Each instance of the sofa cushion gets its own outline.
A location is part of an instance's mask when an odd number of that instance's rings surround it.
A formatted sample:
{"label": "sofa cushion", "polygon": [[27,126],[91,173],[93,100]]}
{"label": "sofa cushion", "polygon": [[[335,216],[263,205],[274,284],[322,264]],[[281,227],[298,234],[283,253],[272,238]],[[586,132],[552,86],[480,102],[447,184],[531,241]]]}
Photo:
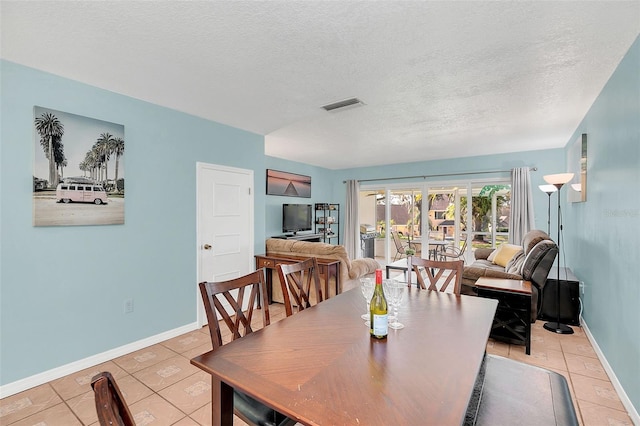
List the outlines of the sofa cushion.
{"label": "sofa cushion", "polygon": [[[556,246],[552,240],[541,240],[527,253],[522,266],[522,275],[525,280],[530,280],[534,272],[542,260],[552,248]],[[550,260],[552,264],[555,254]]]}
{"label": "sofa cushion", "polygon": [[493,259],[493,263],[505,267],[514,256],[518,253],[522,251],[522,247],[517,245],[508,244],[504,243],[506,244],[502,244],[497,248],[496,253]]}
{"label": "sofa cushion", "polygon": [[543,240],[549,240],[550,238],[544,231],[538,230],[529,231],[523,238],[522,247],[526,256],[534,246]]}
{"label": "sofa cushion", "polygon": [[486,260],[495,250],[492,248],[478,248],[472,253],[474,253],[474,257],[479,260],[482,259]]}
{"label": "sofa cushion", "polygon": [[363,276],[369,274],[375,273],[376,269],[380,269],[380,264],[376,260],[369,258],[359,258],[351,261],[351,267],[349,271],[349,276],[352,280]]}
{"label": "sofa cushion", "polygon": [[478,278],[483,277],[504,278],[521,279],[520,275],[507,273],[504,268],[487,260],[477,260],[469,266],[465,266],[463,270],[463,281],[469,282],[471,281],[475,282]]}
{"label": "sofa cushion", "polygon": [[500,270],[494,269],[486,269],[484,277],[491,278],[512,279],[517,280],[521,280],[522,276],[518,274],[514,274],[506,272],[504,269]]}

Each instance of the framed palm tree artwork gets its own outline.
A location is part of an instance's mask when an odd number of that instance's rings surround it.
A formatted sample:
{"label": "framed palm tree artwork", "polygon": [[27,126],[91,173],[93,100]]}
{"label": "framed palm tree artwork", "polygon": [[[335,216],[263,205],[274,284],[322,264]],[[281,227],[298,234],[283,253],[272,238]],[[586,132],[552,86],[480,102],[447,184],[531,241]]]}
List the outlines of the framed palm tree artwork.
{"label": "framed palm tree artwork", "polygon": [[125,148],[124,125],[118,124],[42,107],[34,106],[33,226],[117,225],[124,224],[125,189],[125,173],[124,162]]}

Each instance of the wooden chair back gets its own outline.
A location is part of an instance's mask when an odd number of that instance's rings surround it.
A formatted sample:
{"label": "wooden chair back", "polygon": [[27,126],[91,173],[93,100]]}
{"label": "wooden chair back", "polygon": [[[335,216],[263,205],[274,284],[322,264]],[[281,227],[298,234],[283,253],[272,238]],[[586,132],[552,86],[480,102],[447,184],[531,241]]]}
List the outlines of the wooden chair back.
{"label": "wooden chair back", "polygon": [[101,426],[109,426],[113,425],[124,426],[135,426],[135,422],[131,413],[113,376],[108,372],[102,372],[92,377],[91,386],[94,391],[95,402],[98,420]]}
{"label": "wooden chair back", "polygon": [[[232,341],[254,331],[252,325],[253,314],[259,300],[261,300],[262,327],[270,324],[269,310],[264,273],[262,269],[249,274],[230,280],[218,282],[201,282],[199,286],[207,317],[213,348],[215,350],[223,345],[222,334],[220,324],[222,320],[231,333]],[[224,306],[223,302],[227,303],[228,307]]]}
{"label": "wooden chair back", "polygon": [[323,294],[320,282],[317,262],[316,258],[312,257],[301,262],[290,264],[277,264],[278,272],[282,289],[286,314],[288,316],[293,315],[295,306],[298,312],[312,306],[313,302],[311,295],[315,295],[315,304],[319,303],[323,301]]}
{"label": "wooden chair back", "polygon": [[[256,307],[262,314],[262,328],[270,324],[269,308],[264,271],[262,269],[234,279],[218,282],[203,282],[198,285],[204,302],[214,352],[223,345],[222,333],[220,327],[221,321],[225,324],[231,333],[231,339],[235,340],[253,332],[252,321]],[[295,424],[295,420],[289,418],[245,394],[234,389],[234,413],[245,423],[251,425],[266,425],[291,426]],[[261,308],[257,308],[257,300],[261,300]],[[224,302],[229,305],[226,308]]]}
{"label": "wooden chair back", "polygon": [[[461,284],[464,262],[463,260],[445,261],[439,261],[427,259],[423,259],[418,257],[411,257],[410,260],[413,271],[415,271],[420,288],[444,292],[453,281],[453,294],[460,295],[461,290]],[[448,276],[443,274],[448,271]],[[426,277],[428,281],[428,286],[425,280]]]}

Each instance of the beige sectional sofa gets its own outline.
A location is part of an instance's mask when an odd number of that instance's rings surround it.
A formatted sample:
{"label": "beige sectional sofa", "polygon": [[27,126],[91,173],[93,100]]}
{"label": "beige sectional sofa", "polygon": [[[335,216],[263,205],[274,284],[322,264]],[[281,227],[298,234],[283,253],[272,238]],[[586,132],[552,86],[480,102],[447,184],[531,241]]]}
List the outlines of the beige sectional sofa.
{"label": "beige sectional sofa", "polygon": [[[279,255],[286,256],[301,256],[314,257],[328,259],[335,259],[340,261],[340,281],[341,287],[340,292],[345,288],[350,288],[354,285],[352,281],[368,275],[374,274],[376,269],[381,267],[379,263],[373,259],[368,258],[356,259],[352,260],[348,257],[344,246],[324,243],[292,240],[274,238],[266,239],[266,254],[273,256]],[[277,274],[273,274],[273,283],[272,296],[274,301],[279,302],[283,302],[281,287],[278,285],[279,281]],[[334,289],[336,284],[331,281],[329,288]]]}

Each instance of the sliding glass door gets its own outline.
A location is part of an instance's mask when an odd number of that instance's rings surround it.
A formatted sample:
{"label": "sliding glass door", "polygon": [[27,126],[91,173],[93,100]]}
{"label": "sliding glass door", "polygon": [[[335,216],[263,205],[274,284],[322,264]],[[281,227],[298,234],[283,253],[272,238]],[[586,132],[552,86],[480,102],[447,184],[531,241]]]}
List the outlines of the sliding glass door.
{"label": "sliding glass door", "polygon": [[[377,235],[374,250],[374,256],[385,260],[397,258],[397,247],[389,231],[396,233],[401,245],[405,245],[412,241],[421,239],[422,217],[421,213],[422,201],[421,191],[417,188],[383,188],[362,190],[360,194],[359,214],[360,224],[365,224],[374,229]],[[361,234],[362,239],[367,238]],[[366,227],[360,230],[366,231]]]}
{"label": "sliding glass door", "polygon": [[444,242],[457,247],[463,247],[466,240],[466,261],[472,261],[472,250],[479,247],[494,247],[508,240],[510,208],[510,185],[508,181],[499,180],[444,183],[434,182],[411,184],[361,187],[359,210],[360,224],[369,225],[369,229],[376,233],[374,247],[369,257],[374,257],[382,263],[389,263],[398,257],[396,245],[388,230],[395,232],[403,246],[410,241],[421,244],[416,246],[423,251],[422,257],[428,257],[427,243],[430,251],[436,246],[442,247]]}
{"label": "sliding glass door", "polygon": [[467,196],[461,201],[464,206],[463,216],[470,216],[464,214],[470,207],[471,211],[469,226],[465,226],[465,229],[469,229],[471,233],[473,246],[474,248],[485,247],[496,247],[503,243],[508,241],[510,213],[510,198],[511,192],[509,183],[480,182],[471,184],[471,202],[467,204]]}

